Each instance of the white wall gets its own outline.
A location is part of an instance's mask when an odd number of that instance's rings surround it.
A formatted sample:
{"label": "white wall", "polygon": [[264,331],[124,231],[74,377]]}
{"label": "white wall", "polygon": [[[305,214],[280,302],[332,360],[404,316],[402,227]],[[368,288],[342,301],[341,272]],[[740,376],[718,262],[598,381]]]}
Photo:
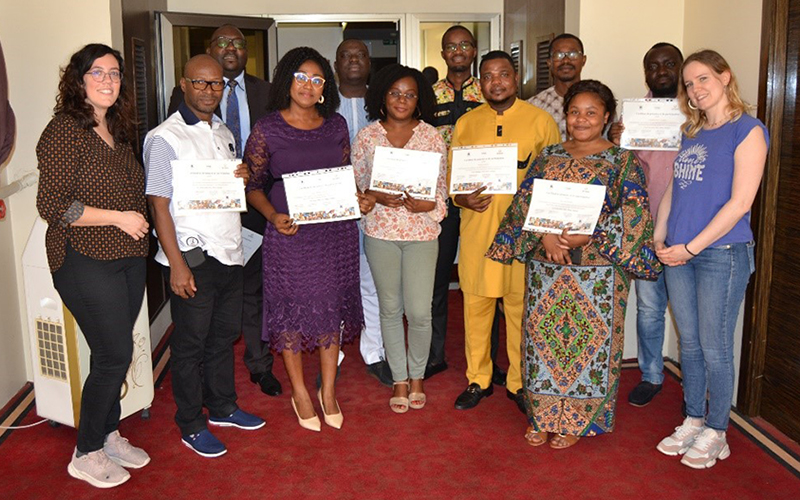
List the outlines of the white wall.
{"label": "white wall", "polygon": [[294,25],[290,23],[281,23],[277,32],[278,48],[278,57],[282,58],[285,53],[295,47],[304,46],[312,47],[317,50],[332,63],[335,59],[336,55],[336,49],[343,39],[343,30],[341,26],[337,24],[331,25],[314,25],[310,28],[305,25]]}
{"label": "white wall", "polygon": [[[71,54],[86,43],[93,42],[112,43],[112,2],[119,13],[119,0],[83,0],[78,10],[72,3],[59,0],[39,0],[32,15],[31,5],[24,2],[4,2],[0,19],[0,34],[8,71],[10,100],[17,119],[16,147],[7,165],[2,172],[2,184],[13,182],[36,168],[35,146],[42,131],[52,115],[59,78],[59,68],[66,65]],[[30,378],[27,331],[21,263],[21,255],[37,213],[35,205],[36,186],[32,186],[6,199],[8,210],[7,218],[0,222],[0,332],[0,406],[10,399]]]}

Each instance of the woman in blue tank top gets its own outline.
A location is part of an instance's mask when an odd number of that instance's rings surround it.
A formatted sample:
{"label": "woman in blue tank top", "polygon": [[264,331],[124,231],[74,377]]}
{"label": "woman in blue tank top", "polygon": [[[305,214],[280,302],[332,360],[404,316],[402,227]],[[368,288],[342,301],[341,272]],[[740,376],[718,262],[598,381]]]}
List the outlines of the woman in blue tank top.
{"label": "woman in blue tank top", "polygon": [[762,122],[746,114],[749,106],[740,98],[735,76],[725,59],[715,51],[703,50],[690,55],[683,64],[678,96],[682,110],[687,117],[681,148],[674,165],[674,178],[659,209],[654,240],[658,257],[665,265],[665,277],[675,320],[680,332],[681,362],[687,417],[674,433],[661,441],[656,448],[663,453],[672,456],[683,455],[682,463],[695,469],[708,468],[730,455],[725,433],[728,423],[734,385],[734,329],[750,276],[754,270],[753,235],[750,225],[750,210],[763,174],[769,134]]}

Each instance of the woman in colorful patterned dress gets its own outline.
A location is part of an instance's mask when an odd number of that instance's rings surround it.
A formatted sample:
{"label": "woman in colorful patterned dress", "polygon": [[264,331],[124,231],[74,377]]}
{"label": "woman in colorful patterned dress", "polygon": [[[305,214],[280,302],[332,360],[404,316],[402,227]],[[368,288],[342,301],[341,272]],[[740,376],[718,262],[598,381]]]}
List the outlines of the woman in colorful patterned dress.
{"label": "woman in colorful patterned dress", "polygon": [[[349,165],[350,155],[349,133],[344,118],[338,114],[339,96],[330,64],[315,49],[301,46],[290,51],[278,62],[268,103],[269,113],[257,122],[247,142],[244,158],[251,171],[246,200],[268,220],[262,246],[264,286],[263,338],[282,355],[292,387],[292,405],[301,427],[320,432],[321,424],[304,381],[301,351],[313,351],[319,347],[322,385],[317,397],[321,405],[325,422],[335,428],[341,428],[343,416],[335,397],[334,387],[340,343],[352,341],[364,326],[360,294],[358,229],[354,220],[309,225],[299,228],[289,216],[282,174]],[[368,211],[374,203],[362,195],[361,211]],[[271,176],[275,183],[267,196],[263,193]]]}
{"label": "woman in colorful patterned dress", "polygon": [[[623,332],[627,300],[632,278],[656,279],[660,266],[652,249],[653,226],[645,188],[645,177],[632,153],[615,146],[602,136],[615,108],[614,96],[606,86],[594,80],[584,80],[569,88],[564,104],[570,141],[545,148],[530,168],[506,215],[486,256],[506,264],[516,259],[526,262],[527,301],[523,324],[523,350],[522,367],[526,407],[530,426],[525,436],[529,444],[537,446],[550,442],[551,448],[562,449],[575,445],[579,438],[613,431],[623,343]],[[522,230],[530,203],[533,182],[536,178],[606,186],[603,209],[593,235],[544,234]]]}
{"label": "woman in colorful patterned dress", "polygon": [[[433,90],[418,70],[396,64],[385,67],[375,75],[366,96],[366,106],[369,119],[375,121],[361,130],[354,141],[352,157],[358,188],[377,198],[377,208],[362,219],[365,252],[372,270],[379,299],[381,331],[388,361],[394,381],[390,407],[395,413],[405,413],[409,408],[420,409],[426,404],[423,380],[431,343],[431,305],[438,252],[438,236],[441,230],[439,223],[446,215],[446,146],[438,131],[423,120],[431,120],[434,104]],[[392,194],[369,190],[375,150],[377,146],[439,153],[438,177],[433,200],[423,200],[410,195]],[[408,320],[408,346],[407,350],[403,321],[404,312]]]}

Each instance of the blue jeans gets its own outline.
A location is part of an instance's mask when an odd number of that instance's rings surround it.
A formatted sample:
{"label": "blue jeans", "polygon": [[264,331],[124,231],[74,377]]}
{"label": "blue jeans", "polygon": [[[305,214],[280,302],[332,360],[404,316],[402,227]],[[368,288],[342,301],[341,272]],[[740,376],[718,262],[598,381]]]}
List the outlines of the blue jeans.
{"label": "blue jeans", "polygon": [[663,271],[657,281],[635,280],[637,303],[637,329],[638,359],[639,367],[642,373],[642,380],[657,385],[661,385],[664,379],[663,368],[663,348],[665,328],[665,315],[668,302],[667,289]]}
{"label": "blue jeans", "polygon": [[721,431],[727,430],[733,394],[734,376],[733,351],[735,326],[750,276],[754,270],[753,242],[725,245],[704,250],[685,265],[665,268],[666,281],[674,317],[680,333],[680,344],[684,397],[688,416],[695,418],[704,418],[706,399],[708,393],[708,413],[705,419],[706,426]]}

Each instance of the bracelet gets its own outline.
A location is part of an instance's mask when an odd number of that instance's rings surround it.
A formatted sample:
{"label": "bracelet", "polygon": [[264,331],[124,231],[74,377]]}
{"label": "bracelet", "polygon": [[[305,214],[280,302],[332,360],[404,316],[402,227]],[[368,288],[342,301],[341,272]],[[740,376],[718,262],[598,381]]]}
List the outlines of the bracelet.
{"label": "bracelet", "polygon": [[688,248],[688,244],[684,244],[684,247],[687,252],[692,256],[694,257],[698,255],[694,253]]}

